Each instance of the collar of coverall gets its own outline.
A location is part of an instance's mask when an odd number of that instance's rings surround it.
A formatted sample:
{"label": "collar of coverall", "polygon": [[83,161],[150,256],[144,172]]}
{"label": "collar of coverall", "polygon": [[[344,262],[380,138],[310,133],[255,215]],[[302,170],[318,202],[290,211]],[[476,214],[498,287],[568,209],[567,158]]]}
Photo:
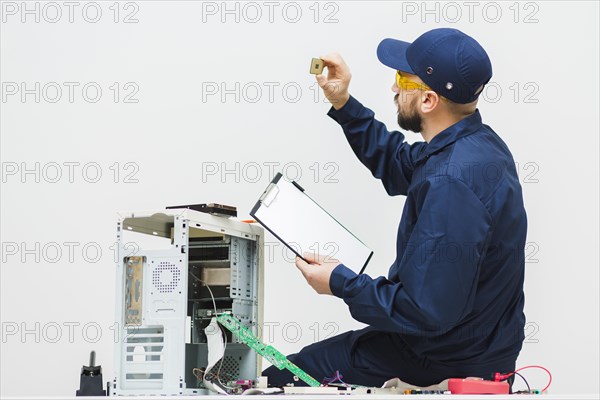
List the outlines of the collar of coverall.
{"label": "collar of coverall", "polygon": [[450,126],[439,133],[425,146],[423,151],[419,154],[415,160],[415,163],[418,163],[425,159],[461,138],[469,135],[479,130],[482,126],[482,120],[478,108],[474,113],[467,117]]}

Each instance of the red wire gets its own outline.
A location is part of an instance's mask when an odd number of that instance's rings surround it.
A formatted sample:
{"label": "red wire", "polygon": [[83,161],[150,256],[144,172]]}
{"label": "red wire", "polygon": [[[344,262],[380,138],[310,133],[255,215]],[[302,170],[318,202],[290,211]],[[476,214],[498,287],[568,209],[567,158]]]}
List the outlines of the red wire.
{"label": "red wire", "polygon": [[537,365],[529,365],[531,366],[526,366],[519,368],[516,370],[508,374],[506,377],[507,378],[522,370],[530,368],[539,368],[547,372],[549,376],[549,383],[540,391],[542,392],[546,391],[551,384],[552,382],[552,375],[549,370],[544,367]]}

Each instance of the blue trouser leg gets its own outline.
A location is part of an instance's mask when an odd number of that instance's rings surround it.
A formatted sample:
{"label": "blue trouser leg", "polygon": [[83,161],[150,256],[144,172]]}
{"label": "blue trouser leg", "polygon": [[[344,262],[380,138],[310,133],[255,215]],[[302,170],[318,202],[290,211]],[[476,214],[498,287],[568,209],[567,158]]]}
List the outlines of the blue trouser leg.
{"label": "blue trouser leg", "polygon": [[[387,380],[397,377],[406,382],[418,386],[429,386],[451,377],[479,376],[486,377],[492,372],[487,370],[435,364],[424,358],[416,356],[399,336],[393,333],[377,331],[372,328],[366,328],[361,330],[347,332],[305,347],[298,353],[291,355],[287,358],[318,381],[322,381],[326,377],[333,377],[338,370],[343,376],[343,380],[347,383],[376,387],[380,386]],[[273,366],[263,371],[263,375],[268,376],[269,386],[283,386],[289,383],[304,385],[301,381],[295,382],[291,373],[286,370],[279,370]],[[499,371],[512,371],[508,367]]]}
{"label": "blue trouser leg", "polygon": [[[397,335],[389,333],[376,331],[371,328],[366,328],[361,330],[347,332],[325,340],[310,345],[304,348],[298,353],[290,355],[288,359],[319,381],[327,377],[333,377],[338,370],[343,376],[343,380],[348,383],[370,386],[381,386],[386,380],[396,377],[424,386],[437,383],[445,378],[438,373],[427,371],[426,365],[420,365],[420,360],[409,351],[404,343]],[[266,369],[263,373],[268,378],[270,386],[282,386],[289,383],[302,386],[304,382],[295,382],[291,373],[286,370],[279,370],[273,366]]]}

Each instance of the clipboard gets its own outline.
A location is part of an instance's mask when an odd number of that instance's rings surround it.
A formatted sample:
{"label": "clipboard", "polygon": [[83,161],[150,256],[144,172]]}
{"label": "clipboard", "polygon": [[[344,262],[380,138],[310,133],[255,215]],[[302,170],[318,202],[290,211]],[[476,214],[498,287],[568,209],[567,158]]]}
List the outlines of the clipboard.
{"label": "clipboard", "polygon": [[295,254],[308,262],[303,256],[303,252],[309,252],[336,259],[358,274],[363,273],[373,254],[369,248],[305,193],[304,189],[296,181],[289,182],[282,178],[282,173],[277,173],[257,202],[250,213],[251,216]]}

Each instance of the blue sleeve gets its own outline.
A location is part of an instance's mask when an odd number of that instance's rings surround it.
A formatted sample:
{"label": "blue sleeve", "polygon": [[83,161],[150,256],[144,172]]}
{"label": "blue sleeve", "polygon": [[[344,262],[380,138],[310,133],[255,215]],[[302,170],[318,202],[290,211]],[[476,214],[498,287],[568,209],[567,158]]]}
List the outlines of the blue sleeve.
{"label": "blue sleeve", "polygon": [[384,277],[372,278],[364,274],[358,275],[342,264],[335,268],[330,279],[330,287],[334,295],[343,299],[348,305],[352,316],[357,320],[382,330],[398,331],[408,334],[424,336],[435,336],[447,332],[471,311],[476,293],[480,265],[487,248],[493,225],[489,212],[474,193],[462,181],[446,176],[435,176],[424,182],[416,191],[417,204],[421,204],[418,218],[401,259],[397,260],[400,282],[392,282]]}
{"label": "blue sleeve", "polygon": [[352,96],[341,109],[336,110],[332,107],[327,114],[341,125],[348,141],[357,157],[370,170],[374,177],[381,179],[385,189],[389,195],[406,195],[410,184],[414,167],[413,160],[425,146],[426,142],[417,142],[412,145],[406,144],[404,134],[398,131],[389,132],[383,123],[375,119],[373,111],[365,107]]}

